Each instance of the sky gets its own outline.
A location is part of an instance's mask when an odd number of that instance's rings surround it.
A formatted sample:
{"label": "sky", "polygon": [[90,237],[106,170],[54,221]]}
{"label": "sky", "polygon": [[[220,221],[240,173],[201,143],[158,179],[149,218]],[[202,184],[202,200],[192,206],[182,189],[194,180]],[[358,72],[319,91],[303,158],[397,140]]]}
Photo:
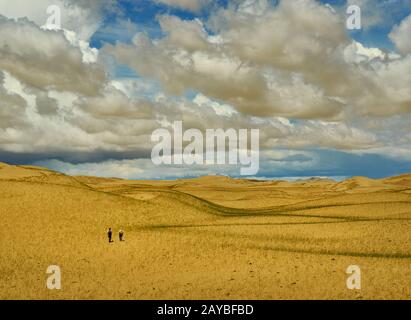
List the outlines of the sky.
{"label": "sky", "polygon": [[[260,129],[260,169],[254,177],[263,179],[278,178],[292,179],[315,176],[339,179],[359,175],[377,178],[411,172],[411,0],[277,0],[37,0],[0,0],[0,163],[38,165],[69,174],[136,179],[172,179],[217,174],[239,177],[239,165],[156,165],[151,161],[152,133],[159,128],[171,128],[174,121],[183,121],[184,129]],[[347,30],[347,7],[355,5],[361,9],[361,30]],[[50,26],[48,7],[56,5],[61,13],[60,25]]]}

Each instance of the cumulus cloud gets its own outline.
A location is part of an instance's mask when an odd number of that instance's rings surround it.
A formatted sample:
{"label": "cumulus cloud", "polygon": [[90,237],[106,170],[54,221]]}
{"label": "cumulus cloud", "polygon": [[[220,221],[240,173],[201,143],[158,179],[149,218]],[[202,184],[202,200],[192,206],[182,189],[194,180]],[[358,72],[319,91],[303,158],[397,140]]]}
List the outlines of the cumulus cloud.
{"label": "cumulus cloud", "polygon": [[411,15],[406,18],[397,26],[395,26],[391,33],[389,35],[390,38],[393,42],[397,48],[400,53],[405,55],[411,53],[411,36],[410,38],[411,30]]}
{"label": "cumulus cloud", "polygon": [[[257,116],[265,116],[276,115],[306,118],[314,117],[331,118],[339,114],[343,104],[332,97],[344,89],[342,84],[346,70],[333,61],[341,57],[341,44],[347,41],[344,31],[339,24],[338,18],[327,8],[312,1],[301,0],[297,3],[282,1],[277,9],[268,11],[262,15],[254,15],[246,11],[221,10],[213,19],[213,27],[218,35],[211,36],[206,32],[203,24],[198,20],[184,21],[177,17],[163,16],[159,18],[160,25],[167,36],[159,41],[153,41],[143,34],[136,35],[132,45],[119,44],[114,47],[107,46],[106,50],[115,55],[120,62],[130,65],[140,74],[158,79],[169,93],[181,94],[190,87],[208,96],[225,101],[241,112]],[[320,67],[324,72],[318,72]]]}
{"label": "cumulus cloud", "polygon": [[134,101],[127,96],[121,91],[110,85],[105,88],[105,91],[98,96],[81,98],[77,102],[79,107],[84,111],[96,118],[126,119],[149,119],[154,117],[152,107],[148,101]]}
{"label": "cumulus cloud", "polygon": [[0,113],[1,149],[11,152],[42,153],[47,158],[49,154],[62,153],[80,153],[96,151],[131,152],[150,148],[150,141],[149,134],[160,126],[153,113],[150,102],[141,99],[137,100],[126,96],[109,82],[105,83],[103,92],[96,96],[77,95],[69,93],[53,91],[46,91],[27,86],[9,74],[3,73],[3,82],[0,92],[1,103],[2,108]]}
{"label": "cumulus cloud", "polygon": [[[160,16],[159,21],[165,36],[160,39],[150,39],[146,34],[136,34],[132,44],[120,44],[105,47],[105,51],[115,56],[119,61],[132,67],[141,75],[159,80],[168,93],[180,95],[189,90],[194,90],[232,106],[240,113],[260,117],[278,116],[299,119],[318,119],[330,121],[338,121],[358,115],[387,115],[402,112],[409,112],[408,77],[408,60],[376,48],[368,48],[348,38],[341,16],[329,7],[312,0],[282,1],[275,7],[268,5],[266,1],[242,1],[239,5],[221,9],[205,23],[197,19],[186,20],[173,16]],[[206,26],[214,32],[211,36],[206,30]],[[401,83],[394,79],[401,79]]]}
{"label": "cumulus cloud", "polygon": [[375,147],[380,143],[372,132],[350,125],[343,123],[334,123],[318,121],[310,121],[306,123],[292,127],[289,135],[281,139],[277,140],[277,145],[291,148],[308,147],[315,147],[330,148],[344,150],[364,150]]}
{"label": "cumulus cloud", "polygon": [[[20,96],[14,93],[7,90],[4,86],[4,74],[0,72],[0,120],[1,128],[9,128],[8,132],[0,137],[0,141],[4,142],[9,139],[6,138],[14,136],[11,131],[14,128],[24,125],[24,115],[26,107],[26,101]],[[20,115],[20,117],[16,117],[16,115]]]}
{"label": "cumulus cloud", "polygon": [[101,22],[102,18],[101,12],[106,6],[110,4],[110,0],[38,0],[34,1],[18,0],[11,1],[7,0],[0,0],[0,15],[15,19],[20,18],[26,18],[39,26],[45,26],[49,15],[47,11],[48,7],[52,5],[60,7],[61,19],[61,28],[75,32],[81,40],[88,41],[98,28]]}
{"label": "cumulus cloud", "polygon": [[71,45],[62,31],[57,31],[43,30],[33,23],[24,18],[16,20],[13,20],[0,16],[0,68],[32,87],[43,89],[47,88],[62,91],[70,91],[89,95],[96,94],[100,88],[100,84],[105,80],[105,71],[96,64],[89,64],[86,66],[83,62],[83,55],[80,49]]}
{"label": "cumulus cloud", "polygon": [[44,158],[51,154],[95,152],[99,151],[128,152],[134,150],[141,150],[148,146],[150,133],[158,126],[149,101],[128,96],[106,77],[105,67],[96,60],[95,52],[88,47],[82,47],[82,42],[68,30],[47,30],[30,21],[26,18],[12,19],[0,16],[0,99],[1,103],[0,118],[1,149],[8,152],[35,153],[44,153]]}

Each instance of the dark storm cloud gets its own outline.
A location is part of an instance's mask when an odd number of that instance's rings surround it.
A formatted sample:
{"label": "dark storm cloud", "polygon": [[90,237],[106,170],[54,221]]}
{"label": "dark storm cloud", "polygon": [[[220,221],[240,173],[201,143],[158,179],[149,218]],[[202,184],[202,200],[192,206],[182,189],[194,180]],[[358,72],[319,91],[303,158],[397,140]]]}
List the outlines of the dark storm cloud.
{"label": "dark storm cloud", "polygon": [[[405,160],[389,158],[378,154],[355,154],[332,150],[326,150],[312,149],[306,151],[312,154],[314,161],[310,165],[301,167],[297,166],[289,165],[280,168],[274,169],[269,165],[265,167],[264,162],[259,172],[259,176],[264,177],[274,177],[278,178],[296,176],[302,177],[323,176],[366,176],[372,178],[381,178],[389,176],[393,176],[411,172],[411,163]],[[298,155],[293,161],[302,162],[303,160]],[[305,161],[309,161],[309,157],[305,156]]]}
{"label": "dark storm cloud", "polygon": [[74,164],[89,163],[97,163],[109,160],[121,160],[134,159],[149,158],[152,150],[140,149],[141,150],[126,151],[120,152],[101,150],[85,152],[70,152],[60,151],[44,153],[20,153],[4,151],[0,150],[0,162],[19,165],[26,165],[41,161],[45,161],[53,159]]}

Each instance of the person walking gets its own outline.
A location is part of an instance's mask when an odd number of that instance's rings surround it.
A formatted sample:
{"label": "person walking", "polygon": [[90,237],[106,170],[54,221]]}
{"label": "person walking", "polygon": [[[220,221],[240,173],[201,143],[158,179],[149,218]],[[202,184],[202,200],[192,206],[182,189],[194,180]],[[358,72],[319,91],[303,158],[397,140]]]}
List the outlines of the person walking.
{"label": "person walking", "polygon": [[124,234],[123,230],[119,230],[119,238],[120,242],[124,240],[123,239]]}
{"label": "person walking", "polygon": [[112,230],[110,227],[107,232],[108,237],[109,241],[109,243],[113,242],[112,239]]}

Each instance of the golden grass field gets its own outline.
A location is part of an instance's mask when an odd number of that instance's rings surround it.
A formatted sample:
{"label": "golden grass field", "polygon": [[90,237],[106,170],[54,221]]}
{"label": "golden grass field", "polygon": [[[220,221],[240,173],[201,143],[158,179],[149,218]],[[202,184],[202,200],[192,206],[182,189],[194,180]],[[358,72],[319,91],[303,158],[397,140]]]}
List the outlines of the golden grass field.
{"label": "golden grass field", "polygon": [[[0,164],[0,299],[411,299],[411,174],[379,180],[357,177],[341,182],[322,179],[312,179],[294,182],[241,180],[217,176],[171,181],[133,181],[87,177],[72,177],[41,168]],[[46,289],[47,266],[59,265],[62,272],[62,290]],[[348,265],[359,265],[362,273],[362,290],[349,290],[346,286]],[[108,244],[106,231],[109,226],[114,230],[114,243]],[[125,242],[119,242],[115,233],[120,229],[125,230]]]}

